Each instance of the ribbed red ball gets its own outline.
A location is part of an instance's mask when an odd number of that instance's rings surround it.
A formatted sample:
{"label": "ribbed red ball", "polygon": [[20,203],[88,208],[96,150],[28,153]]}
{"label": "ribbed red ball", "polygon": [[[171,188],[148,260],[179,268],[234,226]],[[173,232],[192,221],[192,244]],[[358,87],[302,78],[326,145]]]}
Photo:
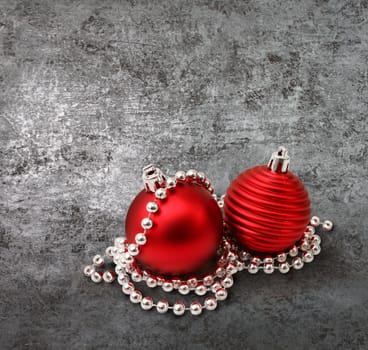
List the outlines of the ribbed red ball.
{"label": "ribbed red ball", "polygon": [[271,171],[268,166],[256,166],[240,174],[232,183],[228,189],[224,202],[224,218],[232,234],[241,245],[256,252],[267,253],[275,253],[284,251],[292,247],[303,235],[310,218],[310,201],[306,190],[302,182],[290,170],[285,173]]}
{"label": "ribbed red ball", "polygon": [[147,203],[151,201],[157,201],[159,205],[159,211],[150,215],[153,222],[153,228],[146,231],[147,243],[139,248],[140,252],[136,258],[145,267],[156,273],[168,275],[184,274],[194,272],[205,264],[215,255],[221,240],[223,227],[222,214],[216,202],[212,197],[208,190],[194,182],[179,182],[174,189],[167,189],[167,198],[163,200],[156,199],[153,192],[141,191],[133,201],[128,211],[126,221],[126,236],[130,243],[135,242],[135,235],[143,230],[141,226],[141,220],[148,216],[146,208]]}

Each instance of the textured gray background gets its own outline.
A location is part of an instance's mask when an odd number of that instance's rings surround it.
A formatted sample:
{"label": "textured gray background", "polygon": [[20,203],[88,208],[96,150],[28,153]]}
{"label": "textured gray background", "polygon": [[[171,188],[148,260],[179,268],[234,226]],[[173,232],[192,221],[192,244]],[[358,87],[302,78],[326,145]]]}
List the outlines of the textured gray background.
{"label": "textured gray background", "polygon": [[[0,1],[0,136],[1,140],[0,249],[0,349],[188,349],[368,349],[367,216],[368,180],[367,172],[368,128],[368,1],[255,1],[55,1]],[[195,319],[189,315],[182,318],[143,311],[128,302],[116,285],[95,285],[81,276],[81,268],[94,254],[103,250],[123,229],[124,217],[130,202],[141,187],[141,166],[154,161],[170,174],[179,169],[197,168],[209,174],[218,192],[223,193],[233,178],[247,167],[264,163],[280,143],[288,147],[292,157],[292,169],[305,183],[310,193],[314,213],[335,220],[336,231],[323,235],[323,250],[317,261],[301,271],[269,276],[240,274],[228,300],[218,310]]]}

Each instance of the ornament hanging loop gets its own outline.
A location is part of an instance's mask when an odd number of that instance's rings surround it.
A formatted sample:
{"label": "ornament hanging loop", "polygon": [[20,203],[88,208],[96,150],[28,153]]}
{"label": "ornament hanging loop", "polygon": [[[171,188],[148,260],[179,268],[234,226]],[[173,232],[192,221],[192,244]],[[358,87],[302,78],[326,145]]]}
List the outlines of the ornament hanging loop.
{"label": "ornament hanging loop", "polygon": [[165,181],[165,177],[160,169],[154,165],[151,164],[146,166],[143,169],[143,173],[142,178],[147,192],[154,192],[163,185],[164,185]]}
{"label": "ornament hanging loop", "polygon": [[282,146],[280,146],[276,152],[273,152],[270,160],[268,164],[268,167],[271,171],[281,173],[286,173],[288,170],[290,162],[290,158],[288,154],[288,152],[286,148]]}

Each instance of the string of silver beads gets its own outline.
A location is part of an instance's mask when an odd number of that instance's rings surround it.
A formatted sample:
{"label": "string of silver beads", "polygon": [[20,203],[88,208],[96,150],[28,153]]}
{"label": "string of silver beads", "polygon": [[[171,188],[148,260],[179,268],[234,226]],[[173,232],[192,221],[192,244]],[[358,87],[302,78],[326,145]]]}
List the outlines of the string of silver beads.
{"label": "string of silver beads", "polygon": [[250,274],[255,274],[261,271],[267,274],[271,274],[276,270],[283,274],[285,274],[289,272],[291,268],[298,270],[302,269],[305,263],[310,263],[315,259],[313,258],[321,253],[321,237],[316,232],[317,227],[322,226],[323,231],[327,232],[333,230],[333,224],[330,220],[320,221],[319,217],[313,216],[310,221],[310,225],[308,225],[304,233],[304,237],[299,242],[299,243],[289,250],[274,256],[267,256],[262,258],[256,255],[253,255],[245,250],[241,250],[239,253],[239,258],[244,264],[244,269],[247,269]]}
{"label": "string of silver beads", "polygon": [[[191,169],[186,172],[180,171],[175,174],[175,178],[167,178],[165,187],[158,188],[155,192],[155,200],[147,203],[146,208],[148,216],[141,221],[142,232],[137,233],[135,237],[135,243],[130,243],[123,237],[116,238],[113,246],[107,248],[105,257],[98,255],[93,258],[93,264],[85,267],[84,274],[96,283],[102,282],[111,283],[116,279],[122,287],[122,292],[127,295],[132,303],[140,304],[143,310],[150,310],[154,308],[160,313],[165,313],[171,310],[177,317],[188,311],[193,315],[200,315],[204,309],[211,311],[216,309],[219,301],[225,300],[228,294],[227,289],[233,286],[234,281],[232,275],[244,268],[244,264],[240,261],[236,245],[224,237],[219,249],[217,264],[214,272],[198,279],[194,277],[184,280],[177,278],[166,279],[141,270],[135,258],[139,253],[139,247],[147,243],[146,233],[153,227],[152,214],[158,211],[160,200],[164,199],[169,195],[170,189],[174,188],[179,181],[196,181],[212,194],[221,209],[223,205],[223,197],[217,199],[210,182],[203,173]],[[204,296],[209,293],[214,294],[202,302],[194,301],[187,307],[181,300],[170,305],[168,301],[163,299],[156,302],[149,296],[143,296],[141,291],[137,290],[135,284],[144,281],[149,288],[161,287],[166,293],[176,290],[182,295],[186,295],[192,292],[199,296]],[[111,259],[115,265],[115,271],[107,271],[103,273],[97,269],[105,266],[105,259]]]}
{"label": "string of silver beads", "polygon": [[[224,196],[218,198],[213,189],[210,182],[203,173],[190,170],[186,172],[180,171],[175,174],[175,178],[167,178],[165,187],[158,188],[155,192],[155,200],[146,204],[147,217],[141,220],[142,232],[137,233],[135,237],[135,243],[130,243],[123,237],[116,238],[113,246],[107,248],[104,256],[96,255],[93,259],[93,265],[84,267],[84,274],[96,283],[111,283],[116,279],[122,287],[122,292],[127,295],[132,303],[139,304],[143,310],[150,310],[154,308],[160,313],[165,313],[171,310],[177,316],[183,315],[187,310],[193,315],[200,315],[204,309],[210,311],[216,309],[219,301],[225,300],[228,294],[227,289],[232,287],[234,282],[232,275],[245,269],[252,275],[262,270],[268,275],[277,270],[284,274],[290,271],[291,267],[299,271],[305,264],[312,262],[315,256],[321,252],[321,237],[315,233],[315,227],[322,226],[324,231],[331,231],[333,227],[332,221],[326,220],[322,223],[317,216],[313,216],[305,231],[303,239],[289,251],[273,256],[260,257],[243,250],[238,250],[237,246],[228,239],[224,238],[218,253],[217,265],[214,272],[199,279],[195,277],[185,280],[178,278],[166,279],[141,270],[135,258],[139,253],[139,247],[147,243],[146,233],[153,227],[152,215],[158,211],[160,200],[165,199],[170,191],[180,181],[196,181],[211,193],[221,209],[224,202]],[[183,296],[193,292],[200,297],[212,292],[213,297],[207,297],[203,302],[193,301],[188,307],[180,300],[171,305],[168,301],[163,299],[156,302],[149,296],[143,296],[141,291],[136,288],[134,283],[138,283],[144,281],[149,288],[161,287],[166,293],[176,290]],[[115,265],[115,271],[101,271],[106,265],[106,261],[112,260]]]}

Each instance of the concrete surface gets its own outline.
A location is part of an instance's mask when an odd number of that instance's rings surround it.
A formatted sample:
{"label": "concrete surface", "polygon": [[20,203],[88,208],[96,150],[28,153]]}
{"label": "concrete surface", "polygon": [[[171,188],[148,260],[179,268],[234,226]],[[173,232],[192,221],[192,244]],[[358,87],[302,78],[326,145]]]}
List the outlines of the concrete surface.
{"label": "concrete surface", "polygon": [[[3,349],[368,349],[368,284],[367,280],[368,198],[367,152],[368,148],[368,4],[367,0],[337,1],[227,0],[205,1],[80,1],[52,0],[22,1],[0,0],[0,162],[1,182],[0,205],[0,345]],[[228,301],[216,311],[194,319],[189,315],[183,318],[142,311],[123,296],[117,285],[95,285],[80,275],[82,266],[122,233],[126,211],[135,194],[141,189],[141,168],[149,162],[158,163],[165,172],[172,174],[179,169],[197,168],[210,175],[219,194],[223,193],[233,178],[246,168],[267,162],[271,152],[281,144],[288,147],[292,158],[291,168],[305,183],[311,196],[314,213],[335,221],[336,230],[323,236],[323,251],[316,261],[301,271],[272,276],[239,274]]]}

